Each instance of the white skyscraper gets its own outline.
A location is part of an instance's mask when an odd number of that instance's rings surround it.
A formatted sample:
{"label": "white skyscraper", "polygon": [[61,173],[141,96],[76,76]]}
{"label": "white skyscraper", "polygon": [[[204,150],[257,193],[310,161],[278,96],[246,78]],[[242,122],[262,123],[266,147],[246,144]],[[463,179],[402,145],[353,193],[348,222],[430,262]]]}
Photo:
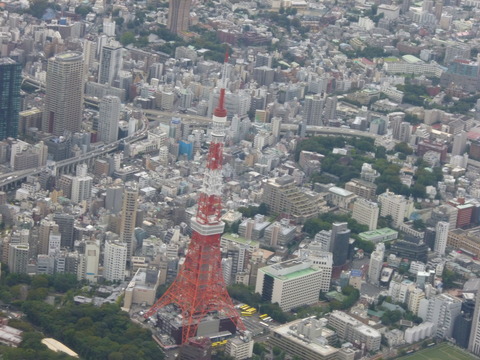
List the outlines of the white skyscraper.
{"label": "white skyscraper", "polygon": [[299,249],[299,257],[302,259],[307,259],[310,261],[316,266],[323,270],[321,281],[321,286],[320,290],[323,292],[328,292],[330,289],[332,272],[333,264],[333,256],[331,252],[329,252],[318,250],[318,245],[315,243],[310,243],[307,249]]}
{"label": "white skyscraper", "polygon": [[98,136],[97,140],[103,141],[106,145],[116,141],[118,138],[118,131],[120,116],[121,102],[119,98],[115,96],[106,96],[102,98],[99,107]]}
{"label": "white skyscraper", "polygon": [[461,132],[455,135],[453,140],[452,153],[451,151],[452,156],[458,155],[462,155],[465,153],[467,141],[467,132],[463,131],[461,131]]}
{"label": "white skyscraper", "polygon": [[123,281],[125,277],[125,273],[127,257],[127,244],[125,243],[111,241],[107,240],[105,244],[104,265],[104,278],[108,281]]}
{"label": "white skyscraper", "polygon": [[469,351],[478,356],[480,356],[480,292],[477,288],[475,308],[473,316],[470,336],[468,348]]}
{"label": "white skyscraper", "polygon": [[48,255],[52,255],[60,251],[61,241],[61,236],[60,232],[56,231],[51,231],[49,237]]}
{"label": "white skyscraper", "polygon": [[138,187],[137,183],[132,182],[125,185],[124,195],[123,198],[122,213],[120,231],[120,241],[126,243],[127,243],[127,258],[129,259],[134,253],[135,246],[134,233],[137,212],[138,202],[137,204],[138,194]]}
{"label": "white skyscraper", "polygon": [[85,253],[80,257],[79,262],[77,278],[81,279],[85,279],[91,282],[97,282],[100,253],[100,246],[98,241],[87,241],[85,247]]}
{"label": "white skyscraper", "polygon": [[379,213],[379,208],[377,203],[361,198],[357,198],[353,206],[352,218],[356,220],[358,223],[363,224],[368,226],[369,231],[377,229],[377,225]]}
{"label": "white skyscraper", "polygon": [[455,318],[460,314],[462,302],[461,300],[448,294],[441,294],[429,299],[429,302],[426,317],[423,321],[428,321],[434,323],[436,327],[436,336],[443,339],[451,337]]}
{"label": "white skyscraper", "polygon": [[230,256],[229,258],[223,258],[222,261],[222,268],[224,280],[226,285],[231,285],[232,281],[232,274],[233,260]]}
{"label": "white skyscraper", "polygon": [[325,251],[330,251],[331,245],[332,235],[331,230],[322,230],[316,234],[314,239],[315,243],[318,243],[320,247],[320,250]]}
{"label": "white skyscraper", "polygon": [[85,64],[85,69],[87,70],[92,67],[95,60],[96,50],[96,44],[95,42],[91,40],[85,39],[84,43],[83,44],[83,52]]}
{"label": "white skyscraper", "polygon": [[88,200],[91,198],[93,177],[87,176],[87,164],[81,164],[77,166],[76,176],[72,177],[72,181],[71,200],[74,202],[78,203],[84,200]]}
{"label": "white skyscraper", "polygon": [[276,140],[278,140],[280,136],[280,132],[281,128],[282,118],[278,117],[274,117],[271,122],[272,124],[272,133]]}
{"label": "white skyscraper", "polygon": [[378,201],[380,205],[380,216],[384,217],[390,215],[393,220],[393,226],[397,228],[403,223],[404,219],[407,215],[407,212],[410,204],[408,200],[402,195],[397,195],[394,193],[387,190],[386,192],[378,196]]}
{"label": "white skyscraper", "polygon": [[8,266],[11,273],[27,273],[27,269],[29,257],[29,244],[9,244],[8,255]]}
{"label": "white skyscraper", "polygon": [[435,228],[436,232],[435,239],[434,251],[439,255],[444,255],[447,243],[449,228],[449,223],[447,222],[438,222]]}
{"label": "white skyscraper", "polygon": [[369,282],[375,285],[378,285],[383,265],[384,255],[385,251],[385,247],[383,243],[378,243],[375,250],[371,255],[369,266],[368,275]]}
{"label": "white skyscraper", "polygon": [[107,35],[113,37],[115,36],[115,32],[116,24],[111,18],[104,18],[103,21],[103,32]]}

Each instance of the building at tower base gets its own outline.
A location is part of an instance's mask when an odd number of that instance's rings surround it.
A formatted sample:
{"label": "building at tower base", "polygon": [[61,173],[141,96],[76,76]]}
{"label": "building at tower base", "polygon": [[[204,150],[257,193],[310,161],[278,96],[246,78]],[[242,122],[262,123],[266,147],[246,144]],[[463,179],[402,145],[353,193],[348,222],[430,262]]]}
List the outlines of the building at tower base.
{"label": "building at tower base", "polygon": [[[181,314],[176,309],[174,305],[169,305],[159,310],[156,316],[157,321],[156,324],[161,334],[162,334],[169,338],[164,345],[178,345],[182,344],[182,339],[183,327]],[[229,338],[233,337],[236,333],[236,326],[232,319],[218,313],[211,313],[198,321],[195,325],[198,324],[196,336]]]}

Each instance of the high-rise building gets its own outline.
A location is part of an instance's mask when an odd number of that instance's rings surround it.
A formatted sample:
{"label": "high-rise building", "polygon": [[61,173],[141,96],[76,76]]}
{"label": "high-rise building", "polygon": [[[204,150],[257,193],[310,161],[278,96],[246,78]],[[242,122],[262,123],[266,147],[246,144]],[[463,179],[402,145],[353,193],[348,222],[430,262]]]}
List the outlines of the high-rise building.
{"label": "high-rise building", "polygon": [[325,251],[321,250],[321,245],[315,242],[311,242],[306,249],[299,249],[299,258],[303,259],[307,259],[312,262],[313,265],[323,270],[322,274],[320,291],[324,292],[328,292],[330,289],[332,272],[333,262],[333,258],[332,253]]}
{"label": "high-rise building", "polygon": [[100,253],[100,246],[98,241],[87,241],[85,247],[85,252],[81,259],[79,266],[79,273],[81,279],[85,279],[91,282],[96,282],[98,279],[98,272]]}
{"label": "high-rise building", "polygon": [[293,218],[309,218],[314,216],[319,213],[321,203],[314,199],[308,196],[298,188],[293,177],[294,176],[287,175],[277,178],[268,179],[264,186],[263,200],[268,206],[271,213],[281,214],[284,213],[288,214]]}
{"label": "high-rise building", "polygon": [[59,230],[61,234],[61,247],[64,248],[74,249],[73,248],[74,221],[75,219],[73,215],[62,213],[56,213],[53,218],[53,220],[58,226]]}
{"label": "high-rise building", "polygon": [[17,138],[18,134],[19,114],[21,107],[20,89],[22,78],[22,65],[9,58],[0,58],[0,140],[6,139],[8,137]]}
{"label": "high-rise building", "polygon": [[332,231],[332,235],[330,246],[330,251],[333,255],[333,266],[337,267],[345,265],[348,259],[349,249],[350,230],[348,228],[348,223],[333,223],[331,233]]}
{"label": "high-rise building", "polygon": [[455,345],[464,348],[468,348],[472,328],[474,311],[475,309],[475,301],[471,300],[467,300],[462,303],[462,310],[460,315],[455,319],[453,332],[452,336],[455,340]]}
{"label": "high-rise building", "polygon": [[123,193],[124,187],[120,185],[115,185],[107,188],[106,195],[105,204],[105,208],[115,214],[120,212],[122,208],[123,200]]}
{"label": "high-rise building", "polygon": [[322,96],[318,95],[313,95],[309,96],[306,96],[304,105],[303,114],[303,121],[308,125],[323,125],[322,120],[322,116],[325,100]]}
{"label": "high-rise building", "polygon": [[57,230],[58,232],[58,225],[53,221],[48,220],[46,219],[42,219],[39,226],[38,231],[38,242],[37,253],[39,254],[46,255],[48,254],[49,246],[49,238],[51,231],[53,231]]}
{"label": "high-rise building", "polygon": [[27,273],[27,268],[29,257],[29,245],[24,243],[16,244],[9,244],[8,257],[8,265],[10,273]]}
{"label": "high-rise building", "polygon": [[425,293],[422,289],[418,288],[417,288],[408,294],[408,308],[413,314],[417,315],[420,305],[421,300],[425,298]]}
{"label": "high-rise building", "polygon": [[260,268],[258,270],[255,292],[261,294],[263,300],[279,304],[283,311],[288,311],[294,308],[304,305],[310,305],[318,302],[318,298],[320,291],[322,275],[323,270],[313,265],[312,260],[299,260],[295,259]]}
{"label": "high-rise building", "polygon": [[380,216],[384,217],[389,215],[392,217],[393,221],[392,225],[397,228],[403,223],[407,213],[408,209],[408,200],[404,196],[396,194],[387,190],[386,192],[378,196],[378,201],[380,205]]}
{"label": "high-rise building", "polygon": [[328,326],[335,330],[340,338],[346,341],[349,341],[363,347],[364,346],[369,351],[377,351],[381,345],[381,334],[376,329],[364,324],[355,318],[343,312],[335,310],[330,315],[328,321]]}
{"label": "high-rise building", "polygon": [[473,314],[471,329],[470,337],[469,339],[468,350],[474,354],[480,357],[480,292],[478,288],[476,294],[475,306]]}
{"label": "high-rise building", "polygon": [[345,184],[345,189],[351,192],[360,197],[364,198],[368,200],[374,200],[376,197],[376,192],[377,186],[372,182],[367,181],[360,179],[353,179]]}
{"label": "high-rise building", "polygon": [[453,156],[458,155],[462,155],[465,153],[467,140],[467,132],[463,131],[461,131],[461,132],[455,135],[454,137],[451,155]]}
{"label": "high-rise building", "polygon": [[434,13],[437,20],[438,21],[440,21],[442,15],[443,9],[443,2],[442,0],[439,0],[435,1]]}
{"label": "high-rise building", "polygon": [[171,33],[177,34],[182,32],[188,30],[189,23],[190,10],[192,2],[191,0],[169,0],[169,12],[167,26]]}
{"label": "high-rise building", "polygon": [[377,230],[377,225],[379,213],[379,208],[377,203],[361,198],[357,198],[353,206],[352,218],[356,220],[358,223],[362,224],[367,225],[369,230]]}
{"label": "high-rise building", "polygon": [[334,97],[329,97],[326,99],[324,111],[323,115],[324,121],[333,120],[336,118],[336,111],[338,100],[336,96],[332,96]]}
{"label": "high-rise building", "polygon": [[435,228],[435,241],[434,250],[437,254],[437,255],[441,256],[445,255],[445,251],[447,243],[449,228],[449,223],[447,222],[438,222]]}
{"label": "high-rise building", "polygon": [[65,52],[48,59],[46,79],[46,91],[42,130],[49,133],[59,136],[64,134],[64,130],[72,133],[79,132],[81,125],[83,108],[84,68],[83,54],[79,52]]}
{"label": "high-rise building", "polygon": [[125,243],[111,241],[107,240],[105,244],[104,263],[104,278],[108,281],[114,282],[115,281],[122,281],[125,279],[125,275],[127,256],[127,244]]}
{"label": "high-rise building", "polygon": [[123,242],[127,244],[127,260],[131,260],[130,259],[134,252],[134,232],[136,220],[138,203],[137,204],[138,196],[138,189],[137,184],[133,182],[129,184],[126,184],[123,196],[122,215],[121,219],[120,242]]}
{"label": "high-rise building", "polygon": [[87,70],[91,68],[92,68],[96,55],[96,48],[97,44],[93,41],[86,38],[83,44],[83,53],[85,61],[85,66]]}
{"label": "high-rise building", "polygon": [[98,133],[97,140],[103,141],[106,145],[114,142],[118,139],[118,130],[120,117],[120,113],[121,103],[119,98],[115,96],[106,96],[102,98],[99,106],[99,110]]}
{"label": "high-rise building", "polygon": [[272,67],[273,59],[273,58],[270,54],[266,53],[257,53],[255,60],[255,67],[259,67],[263,66]]}
{"label": "high-rise building", "polygon": [[403,0],[400,11],[401,11],[401,14],[405,14],[408,13],[410,6],[410,2],[411,4],[410,0]]}
{"label": "high-rise building", "polygon": [[87,164],[81,164],[77,166],[77,175],[72,178],[71,200],[76,203],[78,203],[84,200],[88,200],[91,198],[93,178],[87,175]]}
{"label": "high-rise building", "polygon": [[453,43],[449,44],[446,47],[444,61],[444,65],[448,65],[456,59],[467,60],[471,59],[470,58],[471,52],[470,46],[466,44],[458,42]]}
{"label": "high-rise building", "polygon": [[422,314],[424,321],[433,322],[436,326],[436,336],[441,339],[450,338],[452,334],[455,318],[460,314],[462,301],[459,299],[448,294],[441,294],[429,299],[429,301],[426,316]]}
{"label": "high-rise building", "polygon": [[384,262],[385,247],[383,243],[378,243],[375,250],[371,255],[368,272],[368,276],[369,282],[373,284],[378,286],[380,277]]}
{"label": "high-rise building", "polygon": [[329,252],[331,248],[332,234],[331,230],[322,230],[316,234],[314,239],[315,245],[320,249],[318,250]]}
{"label": "high-rise building", "polygon": [[236,337],[228,340],[227,345],[226,343],[225,353],[229,355],[234,359],[248,359],[252,358],[253,352],[254,341],[252,338],[251,333],[248,333],[240,337]]}
{"label": "high-rise building", "polygon": [[100,61],[99,68],[98,79],[98,83],[103,84],[114,85],[114,81],[117,77],[123,66],[123,48],[105,45],[101,49]]}
{"label": "high-rise building", "polygon": [[60,251],[61,241],[61,235],[57,228],[56,230],[51,231],[49,237],[49,244],[48,253],[49,257],[54,255]]}

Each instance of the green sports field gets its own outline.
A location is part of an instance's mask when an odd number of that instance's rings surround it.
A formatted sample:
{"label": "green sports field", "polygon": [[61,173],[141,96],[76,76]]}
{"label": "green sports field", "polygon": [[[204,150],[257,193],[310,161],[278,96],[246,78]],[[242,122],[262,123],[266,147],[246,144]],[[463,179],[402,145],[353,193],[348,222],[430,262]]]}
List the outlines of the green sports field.
{"label": "green sports field", "polygon": [[410,355],[406,355],[400,359],[409,360],[474,360],[478,358],[465,352],[460,349],[453,346],[447,343],[442,343],[438,345],[433,347],[420,350]]}

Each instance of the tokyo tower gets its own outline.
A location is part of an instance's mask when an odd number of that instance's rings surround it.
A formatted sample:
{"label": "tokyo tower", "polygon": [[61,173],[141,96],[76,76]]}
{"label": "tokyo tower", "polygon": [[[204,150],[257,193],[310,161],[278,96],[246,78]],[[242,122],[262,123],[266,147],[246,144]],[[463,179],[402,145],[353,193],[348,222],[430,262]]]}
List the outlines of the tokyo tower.
{"label": "tokyo tower", "polygon": [[218,106],[214,111],[212,122],[211,141],[209,148],[206,169],[204,175],[203,184],[198,202],[198,209],[195,217],[191,219],[192,235],[184,263],[175,280],[166,292],[150,309],[144,316],[149,318],[162,308],[170,304],[174,304],[180,313],[182,321],[182,344],[186,343],[189,338],[196,336],[198,325],[209,314],[220,314],[231,320],[237,329],[245,330],[244,325],[234,307],[225,285],[221,264],[220,237],[224,230],[224,224],[221,218],[222,173],[223,150],[227,112],[224,107],[225,98],[226,66],[228,59],[228,54],[226,54],[222,74],[222,84]]}

